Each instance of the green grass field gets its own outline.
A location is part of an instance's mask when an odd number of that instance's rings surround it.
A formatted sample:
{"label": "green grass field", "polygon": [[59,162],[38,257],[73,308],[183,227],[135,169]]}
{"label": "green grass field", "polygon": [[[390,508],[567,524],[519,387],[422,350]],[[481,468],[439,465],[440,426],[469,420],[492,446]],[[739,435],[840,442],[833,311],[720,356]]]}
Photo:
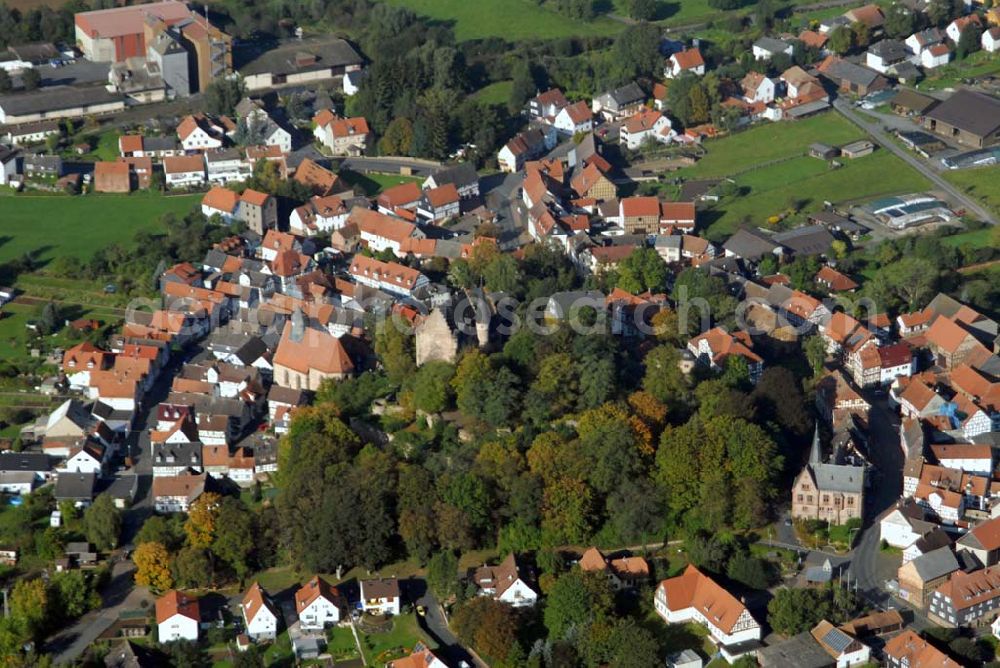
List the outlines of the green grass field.
{"label": "green grass field", "polygon": [[[29,360],[31,347],[38,347],[44,350],[73,346],[83,338],[71,338],[69,329],[64,329],[51,336],[37,338],[26,326],[29,322],[38,318],[41,307],[29,304],[11,303],[4,306],[0,320],[0,359],[11,360]],[[113,310],[64,306],[66,315],[76,318],[86,318],[98,320],[103,324],[118,322],[122,317]]]}
{"label": "green grass field", "polygon": [[703,143],[708,154],[692,167],[677,171],[674,175],[688,180],[729,177],[749,191],[746,195],[722,202],[705,216],[711,221],[707,235],[716,241],[731,234],[745,218],[756,224],[764,224],[768,217],[782,213],[794,199],[799,201],[803,213],[821,209],[824,201],[840,202],[861,200],[880,195],[921,190],[930,184],[887,151],[877,151],[874,155],[856,160],[844,160],[840,169],[831,169],[824,161],[807,157],[808,147],[815,142],[840,145],[862,138],[862,132],[832,111],[800,121],[762,124],[743,132]]}
{"label": "green grass field", "polygon": [[417,177],[388,174],[372,173],[364,174],[345,169],[339,172],[338,176],[353,187],[363,190],[365,195],[370,197],[378,194],[385,189],[397,185],[410,182],[422,183],[424,179]]}
{"label": "green grass field", "polygon": [[[418,14],[454,26],[456,39],[460,41],[497,37],[512,41],[531,39],[548,39],[570,37],[615,35],[624,29],[624,24],[605,17],[600,17],[590,22],[568,19],[532,0],[382,0],[390,3],[407,7]],[[708,0],[695,0],[697,4]]]}
{"label": "green grass field", "polygon": [[31,252],[37,253],[42,261],[62,255],[74,255],[86,260],[96,251],[114,242],[128,244],[137,230],[154,228],[158,219],[163,213],[170,212],[182,216],[190,212],[201,199],[201,195],[164,196],[151,193],[137,193],[129,196],[113,195],[90,195],[78,197],[60,196],[0,196],[0,262],[5,262]]}
{"label": "green grass field", "polygon": [[485,104],[507,104],[513,87],[513,82],[508,80],[493,83],[475,92],[471,97]]}
{"label": "green grass field", "polygon": [[970,246],[974,248],[981,248],[986,247],[991,244],[995,234],[995,230],[991,227],[986,227],[981,229],[965,232],[946,237],[941,241],[945,245],[955,247]]}
{"label": "green grass field", "polygon": [[944,178],[967,194],[995,212],[1000,213],[1000,173],[1000,166],[987,167],[953,170],[949,170],[942,173]]}
{"label": "green grass field", "polygon": [[824,201],[843,203],[860,201],[884,195],[921,191],[929,187],[929,182],[888,151],[881,150],[872,155],[848,162],[838,169],[831,169],[822,161],[807,157],[796,158],[744,174],[736,178],[737,183],[750,189],[747,195],[721,202],[715,212],[721,214],[711,223],[706,236],[717,241],[733,233],[744,219],[758,225],[764,224],[768,217],[779,214],[788,209],[791,201],[799,201],[800,215],[822,209]]}
{"label": "green grass field", "polygon": [[694,166],[676,172],[676,176],[688,179],[715,178],[737,174],[760,164],[791,157],[806,154],[811,143],[818,142],[839,145],[861,138],[862,134],[857,128],[835,113],[831,111],[799,121],[761,124],[748,130],[715,140],[706,141],[703,145],[708,154]]}

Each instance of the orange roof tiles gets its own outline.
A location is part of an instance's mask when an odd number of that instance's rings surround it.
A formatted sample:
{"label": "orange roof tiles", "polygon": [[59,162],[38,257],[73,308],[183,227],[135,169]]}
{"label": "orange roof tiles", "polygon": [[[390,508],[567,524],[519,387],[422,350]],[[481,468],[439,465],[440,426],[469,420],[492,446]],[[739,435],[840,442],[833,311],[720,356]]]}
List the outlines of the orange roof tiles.
{"label": "orange roof tiles", "polygon": [[954,353],[971,334],[953,321],[944,317],[938,317],[925,334],[925,338],[929,344],[950,353]]}
{"label": "orange roof tiles", "polygon": [[295,592],[296,612],[300,613],[307,608],[316,600],[321,597],[337,605],[343,605],[343,599],[339,591],[324,580],[318,576],[313,576],[310,580]]}
{"label": "orange roof tiles", "polygon": [[660,202],[656,197],[647,196],[643,197],[630,197],[622,199],[620,203],[622,213],[625,217],[648,216],[654,216],[659,217],[661,209]]}
{"label": "orange roof tiles", "polygon": [[911,629],[905,629],[902,633],[888,640],[884,648],[884,653],[893,659],[898,666],[905,662],[910,668],[960,668],[960,664],[951,659],[943,652],[939,650],[918,635]]}
{"label": "orange roof tiles", "polygon": [[354,369],[354,365],[340,340],[326,332],[310,327],[305,327],[301,338],[297,341],[292,337],[294,326],[290,320],[285,326],[272,363],[292,369],[300,373],[308,373],[313,370],[323,373],[341,375],[351,373]]}
{"label": "orange roof tiles", "polygon": [[121,153],[128,153],[141,152],[143,149],[143,135],[133,134],[135,135],[122,135],[119,139],[119,148]]}
{"label": "orange roof tiles", "polygon": [[413,289],[421,275],[418,270],[393,262],[385,262],[359,254],[355,254],[348,272],[353,276],[363,276],[383,282],[391,283],[409,290]]}
{"label": "orange roof tiles", "polygon": [[229,213],[233,213],[236,209],[239,199],[237,193],[227,188],[219,186],[213,186],[203,197],[201,204],[210,208]]}
{"label": "orange roof tiles", "polygon": [[198,600],[176,590],[171,590],[157,600],[155,606],[157,623],[161,624],[168,620],[175,615],[180,615],[194,620],[200,622],[199,606]]}
{"label": "orange roof tiles", "polygon": [[442,207],[459,202],[460,198],[459,194],[455,185],[451,183],[448,183],[436,188],[425,191],[425,195],[430,206],[436,209]]}
{"label": "orange roof tiles", "polygon": [[726,633],[730,633],[747,608],[740,601],[709,577],[705,575],[693,565],[689,565],[682,575],[662,581],[659,586],[664,590],[667,606],[672,612],[693,607],[713,625]]}
{"label": "orange roof tiles", "polygon": [[677,53],[673,54],[672,58],[681,69],[691,69],[705,65],[704,60],[698,48],[690,48]]}
{"label": "orange roof tiles", "polygon": [[199,155],[191,155],[189,156],[168,156],[163,159],[163,165],[165,173],[170,174],[175,174],[193,172],[204,172],[204,158]]}

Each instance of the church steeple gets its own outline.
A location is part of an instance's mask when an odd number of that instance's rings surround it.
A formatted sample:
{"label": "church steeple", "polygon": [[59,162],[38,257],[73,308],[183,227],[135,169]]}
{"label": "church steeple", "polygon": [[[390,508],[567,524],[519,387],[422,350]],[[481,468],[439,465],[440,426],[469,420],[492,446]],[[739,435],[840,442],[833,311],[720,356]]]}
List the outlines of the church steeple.
{"label": "church steeple", "polygon": [[809,459],[809,464],[817,464],[822,463],[822,450],[820,442],[820,438],[818,421],[815,426],[814,434]]}

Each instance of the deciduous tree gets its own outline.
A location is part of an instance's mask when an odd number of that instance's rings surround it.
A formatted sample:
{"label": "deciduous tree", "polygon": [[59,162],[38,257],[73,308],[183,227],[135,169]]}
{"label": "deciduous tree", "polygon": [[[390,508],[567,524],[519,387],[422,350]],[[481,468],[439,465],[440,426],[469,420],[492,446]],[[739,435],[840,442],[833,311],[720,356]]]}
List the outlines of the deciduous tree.
{"label": "deciduous tree", "polygon": [[136,566],[135,580],[137,584],[147,586],[155,593],[161,593],[173,588],[173,578],[171,572],[171,558],[165,547],[161,543],[147,542],[137,546],[133,555],[133,560]]}

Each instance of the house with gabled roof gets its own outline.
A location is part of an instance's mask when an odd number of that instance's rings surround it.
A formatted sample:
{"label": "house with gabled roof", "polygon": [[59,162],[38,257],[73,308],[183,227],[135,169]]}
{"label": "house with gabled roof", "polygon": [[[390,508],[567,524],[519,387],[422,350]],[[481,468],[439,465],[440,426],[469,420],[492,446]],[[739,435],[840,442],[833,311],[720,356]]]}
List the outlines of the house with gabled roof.
{"label": "house with gabled roof", "polygon": [[583,100],[567,105],[561,109],[555,117],[553,124],[560,133],[566,136],[572,136],[584,132],[590,132],[593,128],[593,115],[590,106]]}
{"label": "house with gabled roof", "polygon": [[667,143],[677,134],[672,128],[670,120],[660,112],[650,109],[642,109],[635,114],[624,119],[621,125],[620,134],[620,142],[630,150],[638,150],[646,141],[654,141],[660,143]]}
{"label": "house with gabled roof", "polygon": [[292,179],[307,187],[314,195],[322,197],[341,194],[352,194],[351,189],[344,184],[338,176],[310,158],[305,158],[296,168]]}
{"label": "house with gabled roof", "polygon": [[561,89],[557,88],[553,88],[546,91],[538,93],[535,97],[530,99],[527,106],[529,116],[536,119],[545,121],[552,123],[559,113],[563,109],[569,105]]}
{"label": "house with gabled roof", "polygon": [[958,366],[965,362],[973,352],[983,347],[973,334],[954,321],[946,317],[937,317],[924,335],[927,347],[933,356],[936,364],[945,369],[950,369]]}
{"label": "house with gabled roof", "polygon": [[974,527],[967,533],[957,540],[956,549],[966,550],[972,554],[985,566],[993,566],[1000,563],[1000,517],[982,522]]}
{"label": "house with gabled roof", "polygon": [[224,144],[225,128],[202,113],[197,113],[183,117],[177,128],[177,136],[184,151],[202,151],[221,148]]}
{"label": "house with gabled roof", "polygon": [[255,641],[273,641],[277,636],[278,614],[277,609],[264,589],[255,581],[246,592],[241,603],[241,613],[244,621],[245,633]]}
{"label": "house with gabled roof", "polygon": [[612,121],[619,120],[635,113],[645,104],[646,94],[638,84],[633,81],[615,89],[608,91],[593,98],[591,104],[591,108],[594,114],[599,114],[607,120]]}
{"label": "house with gabled roof", "polygon": [[753,341],[747,332],[741,331],[731,334],[722,327],[716,327],[694,337],[688,341],[687,348],[699,363],[703,364],[716,371],[722,371],[730,357],[738,357],[744,359],[747,365],[751,382],[756,383],[762,373],[764,364],[763,358],[753,351]]}
{"label": "house with gabled roof", "polygon": [[824,618],[809,632],[820,647],[835,661],[838,668],[846,668],[856,665],[868,664],[871,656],[871,648],[844,630],[835,626]]}
{"label": "house with gabled roof", "polygon": [[579,565],[582,571],[602,574],[606,577],[612,589],[617,590],[628,587],[632,587],[648,580],[650,573],[648,562],[641,557],[621,557],[614,559],[608,559],[597,547],[590,547],[584,552],[579,561]]}
{"label": "house with gabled roof", "polygon": [[1000,608],[1000,567],[993,566],[968,572],[958,571],[951,573],[947,580],[937,588],[931,596],[928,608],[928,615],[935,622],[947,627],[959,627],[975,625],[980,619],[991,618]]}
{"label": "house with gabled roof", "polygon": [[440,659],[429,649],[422,643],[417,643],[414,647],[412,652],[409,656],[391,661],[387,664],[387,668],[449,668],[449,665]]}
{"label": "house with gabled roof", "polygon": [[388,578],[366,579],[360,581],[360,594],[363,611],[377,615],[399,615],[401,608],[401,593],[399,580],[393,576]]}
{"label": "house with gabled roof", "polygon": [[690,73],[697,76],[705,75],[705,62],[700,50],[696,47],[691,47],[679,52],[674,53],[667,59],[664,70],[664,77],[670,79],[679,77],[682,73]]}
{"label": "house with gabled roof", "polygon": [[289,231],[298,236],[316,236],[322,234],[327,234],[346,225],[350,211],[347,201],[338,196],[329,196],[325,197],[313,196],[308,202],[294,209],[289,219]]}
{"label": "house with gabled roof", "polygon": [[479,176],[473,163],[463,162],[442,167],[427,177],[420,187],[425,190],[436,188],[449,183],[455,186],[463,200],[473,197],[478,197],[480,193],[479,182]]}
{"label": "house with gabled roof", "polygon": [[499,601],[509,604],[514,607],[527,607],[532,606],[537,602],[538,596],[537,592],[528,585],[521,572],[514,554],[510,553],[499,565],[495,566],[484,565],[476,569],[473,575],[473,581],[479,588],[479,596],[489,596]]}
{"label": "house with gabled roof", "polygon": [[152,485],[153,506],[157,513],[187,512],[191,505],[205,490],[207,474],[183,473],[174,476],[154,477]]}
{"label": "house with gabled roof", "polygon": [[749,71],[739,83],[743,92],[743,98],[746,102],[751,103],[757,102],[768,104],[774,101],[776,93],[776,88],[774,80],[759,72]]}
{"label": "house with gabled roof", "polygon": [[683,574],[662,581],[655,591],[654,606],[657,613],[669,624],[693,622],[702,625],[708,630],[710,639],[730,663],[740,656],[754,653],[760,645],[761,628],[742,602],[716,582],[693,565],[688,565]]}
{"label": "house with gabled roof", "polygon": [[195,187],[203,185],[206,180],[204,156],[198,155],[171,156],[163,158],[163,166],[165,177],[165,181],[168,187]]}
{"label": "house with gabled roof", "polygon": [[156,600],[155,609],[158,628],[158,638],[161,643],[166,643],[177,640],[186,640],[194,642],[198,640],[201,620],[199,603],[197,599],[176,590],[171,590]]}
{"label": "house with gabled roof", "polygon": [[886,642],[883,652],[887,665],[893,668],[960,668],[961,664],[953,660],[944,652],[940,650],[919,635],[913,630],[908,628],[898,635],[893,637]]}
{"label": "house with gabled roof", "polygon": [[362,155],[367,149],[372,136],[366,119],[362,117],[344,118],[329,109],[322,109],[313,118],[313,134],[318,141],[329,149],[334,156]]}
{"label": "house with gabled roof", "polygon": [[347,612],[347,602],[343,595],[334,587],[318,576],[315,576],[295,592],[295,609],[302,629],[321,629],[330,625],[338,624]]}
{"label": "house with gabled roof", "polygon": [[348,216],[348,222],[357,225],[361,240],[371,252],[378,253],[389,249],[398,257],[404,257],[403,244],[410,239],[426,239],[426,234],[413,224],[397,218],[388,216],[372,210],[356,206]]}

